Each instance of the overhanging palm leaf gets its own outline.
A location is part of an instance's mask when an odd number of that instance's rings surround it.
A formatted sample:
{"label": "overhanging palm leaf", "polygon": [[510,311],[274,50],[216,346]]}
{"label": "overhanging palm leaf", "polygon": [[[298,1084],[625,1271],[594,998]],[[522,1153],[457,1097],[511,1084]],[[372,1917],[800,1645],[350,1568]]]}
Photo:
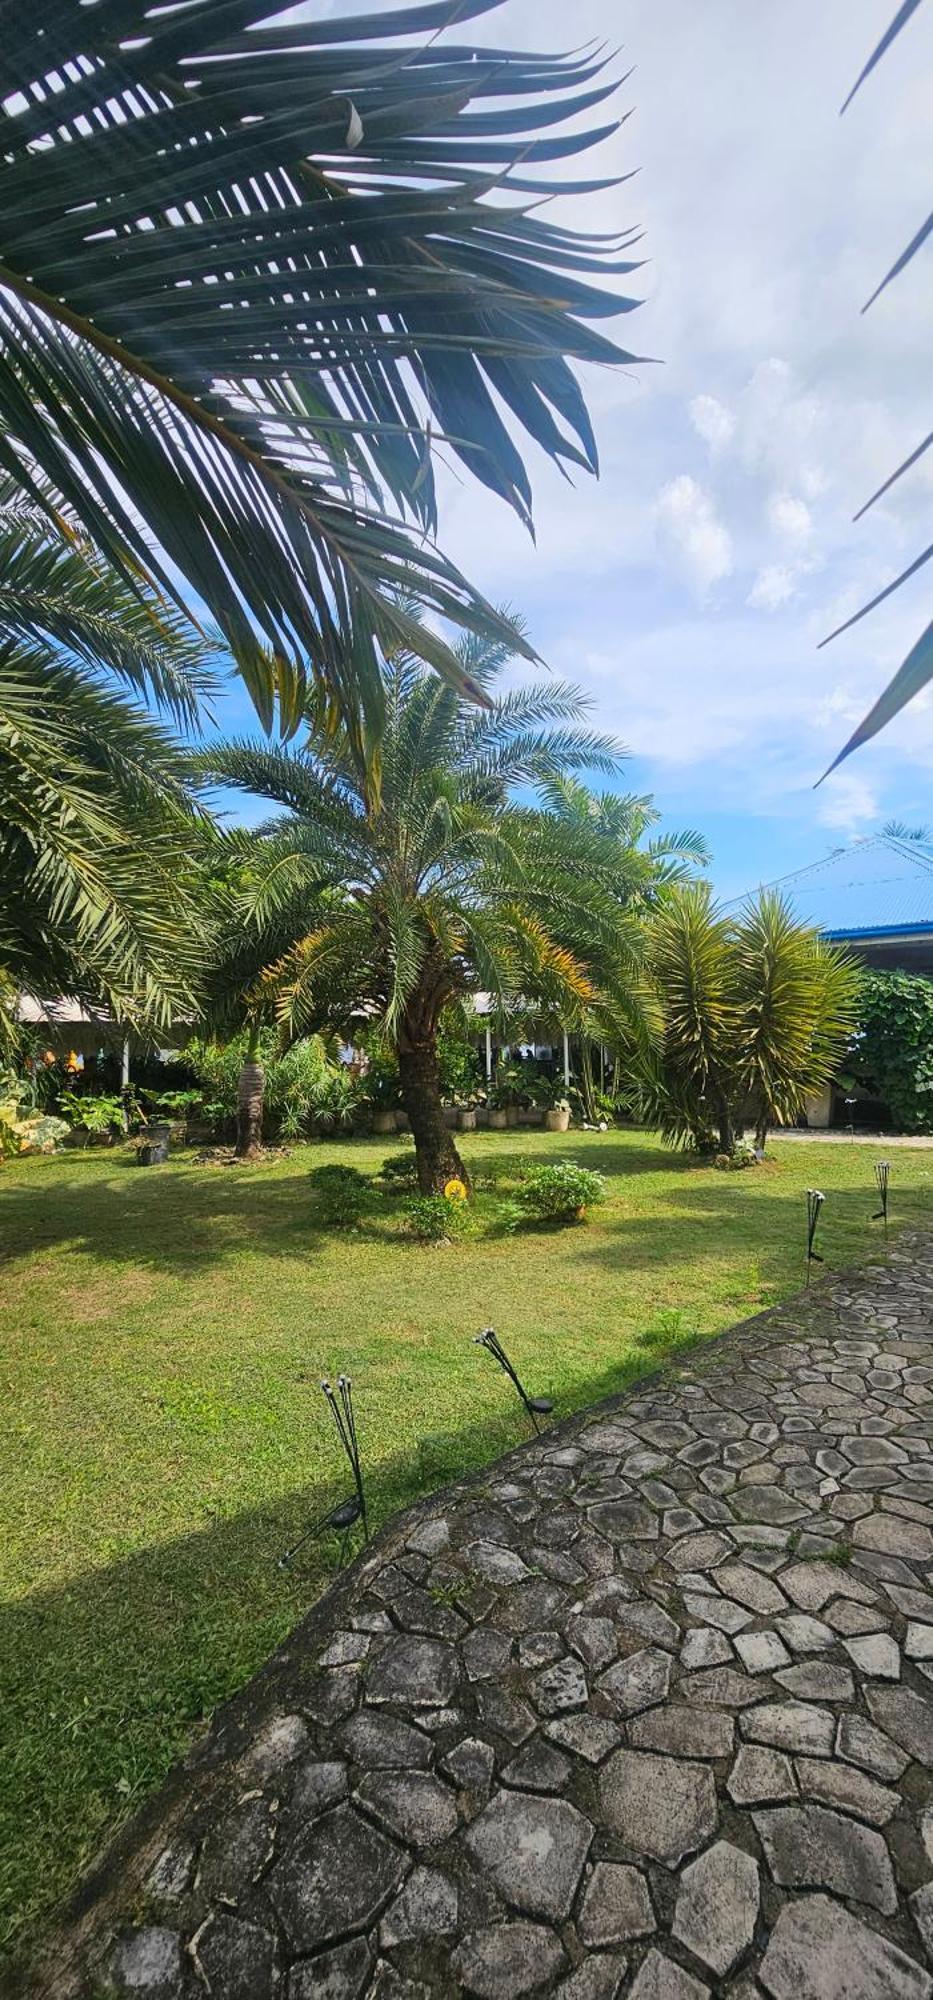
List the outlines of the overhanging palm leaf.
{"label": "overhanging palm leaf", "polygon": [[[893,678],[823,775],[827,776],[857,748],[863,745],[888,724],[933,678],[933,622],[921,634]],[[844,113],[862,85],[916,11],[921,0],[904,0],[861,71],[842,108]],[[859,621],[923,567],[933,556],[933,544],[865,605],[825,638],[823,646]],[[933,233],[933,212],[924,221],[864,305],[865,312],[893,280],[902,273]],[[907,472],[916,465],[933,443],[932,431],[883,483],[854,517],[857,521]]]}
{"label": "overhanging palm leaf", "polygon": [[[278,695],[286,727],[301,713],[305,672],[324,683],[339,713],[378,725],[382,691],[377,646],[395,649],[416,637],[400,594],[485,636],[501,630],[495,614],[405,518],[431,535],[436,521],[430,446],[436,438],[530,522],[531,490],[523,459],[499,408],[558,464],[596,470],[595,440],[569,360],[630,359],[591,324],[636,302],[586,281],[632,272],[629,242],[582,237],[542,219],[532,197],[573,184],[536,179],[534,168],[577,155],[614,127],[563,130],[613,88],[590,56],[544,57],[437,42],[439,30],[483,13],[497,0],[454,0],[363,16],[268,26],[257,0],[193,0],[179,9],[115,0],[76,10],[71,0],[46,0],[41,10],[13,9],[0,48],[3,221],[0,231],[0,412],[10,432],[0,460],[27,485],[23,453],[43,469],[115,562],[146,559],[137,516],[222,625],[266,720]],[[441,672],[461,672],[443,640],[422,628],[417,643]]]}

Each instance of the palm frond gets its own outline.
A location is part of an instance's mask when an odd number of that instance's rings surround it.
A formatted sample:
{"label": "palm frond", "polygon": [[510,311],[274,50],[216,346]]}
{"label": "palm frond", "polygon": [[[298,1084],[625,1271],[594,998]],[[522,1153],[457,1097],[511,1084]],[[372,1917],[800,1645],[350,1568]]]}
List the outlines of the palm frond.
{"label": "palm frond", "polygon": [[[491,645],[532,653],[430,542],[437,517],[431,455],[436,441],[530,523],[532,490],[518,439],[528,438],[556,463],[596,471],[596,444],[571,362],[634,360],[595,324],[637,303],[601,282],[635,270],[630,235],[613,243],[558,227],[521,196],[572,191],[573,181],[536,180],[535,166],[575,158],[613,130],[613,123],[576,128],[613,90],[599,56],[537,56],[438,41],[443,28],[487,10],[475,0],[280,25],[240,0],[192,0],[181,10],[131,0],[79,11],[58,1],[5,22],[0,68],[3,216],[0,232],[0,417],[9,431],[1,463],[32,497],[30,464],[51,480],[110,560],[127,574],[143,562],[169,591],[177,568],[221,625],[265,722],[277,701],[286,730],[298,723],[308,680],[319,681],[360,736],[379,722],[379,652],[412,643],[397,593]],[[452,648],[428,627],[426,659],[454,679],[461,672]],[[140,519],[168,560],[157,568],[139,530]]]}

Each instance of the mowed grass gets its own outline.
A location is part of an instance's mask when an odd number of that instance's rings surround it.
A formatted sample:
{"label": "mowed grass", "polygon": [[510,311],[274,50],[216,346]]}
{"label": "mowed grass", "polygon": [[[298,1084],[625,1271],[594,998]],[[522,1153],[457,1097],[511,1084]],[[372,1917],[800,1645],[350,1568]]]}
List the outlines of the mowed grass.
{"label": "mowed grass", "polygon": [[[291,1574],[277,1568],[279,1552],[348,1487],[317,1381],[342,1370],[352,1373],[374,1523],[417,1495],[493,1458],[524,1435],[523,1417],[503,1378],[470,1337],[493,1323],[534,1392],[552,1394],[562,1414],[620,1388],[692,1337],[711,1334],[791,1293],[803,1282],[804,1188],[815,1183],[828,1191],[820,1242],[830,1268],[880,1249],[869,1148],[776,1143],[771,1164],[733,1175],[685,1163],[645,1135],[477,1134],[464,1145],[474,1170],[509,1181],[521,1157],[574,1158],[609,1176],[609,1201],[583,1226],[552,1234],[502,1235],[492,1192],[479,1193],[477,1236],[440,1251],[420,1247],[401,1234],[399,1201],[380,1200],[359,1232],[326,1232],[319,1226],[309,1169],[333,1159],[375,1173],[388,1141],[305,1146],[253,1169],[200,1165],[184,1156],[155,1171],[137,1170],[128,1153],[89,1152],[5,1166],[0,1175],[0,1474],[4,1496],[0,1564],[0,1932],[7,1952],[25,1950],[83,1866],[165,1772],[207,1713],[256,1669],[326,1583],[337,1557],[334,1541],[313,1544]],[[894,1152],[891,1214],[902,1223],[931,1217],[933,1151]]]}

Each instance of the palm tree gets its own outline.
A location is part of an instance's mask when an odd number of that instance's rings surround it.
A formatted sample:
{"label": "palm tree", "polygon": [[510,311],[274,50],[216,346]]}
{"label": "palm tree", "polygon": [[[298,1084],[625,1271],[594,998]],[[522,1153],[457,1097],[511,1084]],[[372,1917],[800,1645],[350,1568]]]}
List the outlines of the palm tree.
{"label": "palm tree", "polygon": [[485,705],[476,707],[406,654],[385,669],[385,722],[379,791],[374,791],[349,735],[312,728],[306,746],[294,752],[244,742],[206,751],[197,760],[202,777],[267,797],[286,811],[255,836],[233,836],[253,874],[242,908],[252,925],[269,925],[304,896],[316,913],[254,987],[253,1004],[272,1000],[285,1033],[345,1026],[364,1003],[398,1057],[403,1098],[414,1132],[420,1185],[427,1193],[466,1171],[442,1114],[437,1061],[437,1033],[444,1011],[476,990],[487,991],[505,1015],[524,1003],[558,1016],[572,1005],[595,1005],[599,995],[638,1032],[640,927],[616,897],[619,849],[595,821],[555,813],[534,797],[564,773],[591,767],[612,771],[618,758],[612,741],[584,726],[584,700],[574,688],[555,681],[496,695],[495,682],[508,661],[508,649],[471,640],[460,648],[463,673],[481,687]]}
{"label": "palm tree", "polygon": [[[543,56],[437,39],[500,0],[430,0],[398,10],[276,23],[265,0],[198,0],[157,8],[138,0],[82,8],[52,0],[5,10],[0,67],[0,418],[7,427],[0,463],[28,491],[36,463],[116,565],[146,564],[171,591],[174,565],[221,625],[267,725],[278,695],[285,728],[298,725],[310,676],[361,740],[380,730],[380,650],[412,642],[403,589],[427,611],[481,633],[502,632],[495,614],[437,549],[432,453],[437,443],[530,522],[531,486],[513,430],[530,438],[559,466],[596,471],[596,442],[570,361],[633,360],[590,323],[629,310],[637,301],[586,281],[631,272],[632,231],[615,240],[582,236],[541,216],[538,198],[604,184],[538,178],[536,168],[576,156],[616,127],[577,124],[614,90],[598,54]],[[444,673],[459,671],[452,650],[431,625],[418,634],[425,656]]]}
{"label": "palm tree", "polygon": [[217,649],[139,576],[131,583],[112,569],[64,515],[24,503],[12,480],[0,483],[0,973],[32,993],[65,992],[92,1003],[105,999],[119,1017],[153,1024],[189,1001],[203,927],[195,917],[196,884],[191,858],[202,816],[193,801],[185,756],[150,706],[167,708],[176,720],[191,721],[213,684]]}
{"label": "palm tree", "polygon": [[[650,797],[608,791],[596,794],[572,774],[558,773],[545,779],[541,788],[543,802],[561,822],[592,831],[607,842],[616,857],[608,889],[627,921],[638,920],[661,906],[669,889],[709,863],[709,848],[703,836],[693,828],[650,835],[660,818]],[[607,996],[598,993],[593,1003],[572,1005],[560,1021],[559,1026],[577,1037],[579,1048],[579,1085],[585,1116],[596,1123],[598,1113],[592,1055],[593,1044],[603,1045],[612,1051],[616,1076],[637,1050],[645,1023],[658,1021],[657,1010],[643,973],[636,981],[639,1002],[637,1016],[638,1031],[633,1048],[631,1016],[620,1015]]]}
{"label": "palm tree", "polygon": [[660,1051],[649,1060],[640,1091],[641,1108],[675,1142],[731,1154],[745,1116],[754,1119],[757,1144],[763,1148],[770,1126],[799,1118],[808,1099],[832,1079],[856,1022],[859,970],[848,956],[796,921],[787,903],[769,891],[735,917],[715,908],[706,884],[675,889],[660,908],[651,926],[651,966],[664,1017]]}

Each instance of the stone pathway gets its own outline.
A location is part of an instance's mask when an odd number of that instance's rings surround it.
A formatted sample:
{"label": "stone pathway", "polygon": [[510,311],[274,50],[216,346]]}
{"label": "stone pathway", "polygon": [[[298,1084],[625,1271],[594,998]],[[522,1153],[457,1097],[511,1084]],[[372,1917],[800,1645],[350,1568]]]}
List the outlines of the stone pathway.
{"label": "stone pathway", "polygon": [[561,2000],[762,2000],[925,2000],[933,1980],[933,1238],[901,1238],[887,1266],[827,1283],[698,1351],[691,1363],[554,1429],[463,1485],[392,1522],[363,1560],[341,1578],[262,1676],[217,1719],[208,1738],[127,1842],[42,1992],[155,2000],[415,2000],[559,1995]]}

